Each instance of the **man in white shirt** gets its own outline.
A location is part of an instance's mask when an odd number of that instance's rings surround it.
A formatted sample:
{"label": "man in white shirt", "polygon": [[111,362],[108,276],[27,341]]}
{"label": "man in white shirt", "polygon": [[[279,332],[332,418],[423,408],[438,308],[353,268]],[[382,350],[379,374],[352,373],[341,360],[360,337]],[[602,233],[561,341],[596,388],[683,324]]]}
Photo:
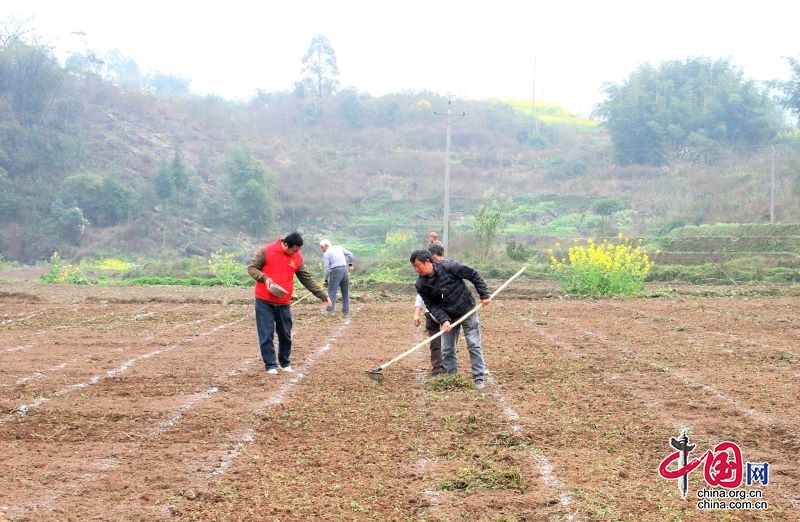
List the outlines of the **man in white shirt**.
{"label": "man in white shirt", "polygon": [[328,239],[323,239],[319,243],[323,253],[323,262],[324,278],[327,285],[329,298],[331,304],[326,307],[325,313],[330,315],[335,311],[337,292],[340,288],[342,297],[342,311],[344,316],[348,316],[350,312],[349,287],[349,273],[353,267],[353,255],[350,251],[339,245],[332,245]]}

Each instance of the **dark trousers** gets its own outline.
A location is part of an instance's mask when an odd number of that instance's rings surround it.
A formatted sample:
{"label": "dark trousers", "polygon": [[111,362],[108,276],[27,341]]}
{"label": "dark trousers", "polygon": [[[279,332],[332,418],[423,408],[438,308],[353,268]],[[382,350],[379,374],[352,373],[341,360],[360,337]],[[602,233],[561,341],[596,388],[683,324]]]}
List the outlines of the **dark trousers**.
{"label": "dark trousers", "polygon": [[[292,319],[290,305],[284,305],[272,304],[259,299],[255,299],[255,316],[261,356],[267,370],[277,368],[278,364],[282,367],[289,366],[292,346]],[[278,350],[276,363],[276,353],[273,339],[276,332],[278,337]]]}
{"label": "dark trousers", "polygon": [[332,313],[335,311],[337,296],[337,290],[341,290],[342,298],[342,312],[346,315],[350,313],[349,284],[349,271],[347,266],[339,266],[331,269],[328,276],[328,295],[331,301],[331,305],[325,308],[327,312]]}
{"label": "dark trousers", "polygon": [[[432,369],[432,374],[436,375],[444,373],[443,358],[441,344],[441,335],[430,341],[430,358]],[[436,334],[440,331],[440,325],[432,318],[430,312],[425,312],[425,326],[428,336],[432,336]]]}

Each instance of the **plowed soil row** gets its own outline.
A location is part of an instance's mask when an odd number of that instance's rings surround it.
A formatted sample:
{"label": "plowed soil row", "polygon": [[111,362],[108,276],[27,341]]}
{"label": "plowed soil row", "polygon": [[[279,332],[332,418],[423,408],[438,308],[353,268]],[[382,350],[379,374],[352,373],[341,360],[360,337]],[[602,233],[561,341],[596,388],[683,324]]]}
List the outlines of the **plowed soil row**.
{"label": "plowed soil row", "polygon": [[[20,283],[0,283],[0,521],[111,520],[493,520],[800,520],[800,352],[800,301],[796,295],[707,297],[681,291],[658,299],[562,299],[532,283],[519,282],[480,313],[489,376],[485,390],[473,389],[466,349],[460,342],[458,377],[430,378],[425,347],[385,369],[383,381],[370,380],[366,373],[423,340],[425,332],[412,324],[413,295],[357,292],[350,318],[324,316],[310,298],[294,305],[294,374],[267,375],[259,361],[250,289],[83,287]],[[676,481],[660,477],[657,466],[674,451],[669,440],[687,428],[696,458],[725,440],[740,445],[745,462],[769,464],[769,483],[738,488],[762,496],[766,509],[698,509],[699,492],[708,488],[701,466],[689,475],[687,498],[682,498]]]}

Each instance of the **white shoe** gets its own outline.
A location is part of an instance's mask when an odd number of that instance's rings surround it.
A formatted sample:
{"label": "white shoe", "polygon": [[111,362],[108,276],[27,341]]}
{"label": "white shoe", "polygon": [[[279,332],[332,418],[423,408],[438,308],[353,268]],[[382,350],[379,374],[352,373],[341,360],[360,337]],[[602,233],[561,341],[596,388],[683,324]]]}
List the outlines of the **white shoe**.
{"label": "white shoe", "polygon": [[[294,371],[290,364],[289,366],[281,367],[281,369],[282,371],[288,373],[293,373]],[[276,372],[277,374],[277,371]]]}
{"label": "white shoe", "polygon": [[276,368],[272,368],[268,370],[267,369],[267,373],[271,375],[276,375],[278,374],[278,370]]}

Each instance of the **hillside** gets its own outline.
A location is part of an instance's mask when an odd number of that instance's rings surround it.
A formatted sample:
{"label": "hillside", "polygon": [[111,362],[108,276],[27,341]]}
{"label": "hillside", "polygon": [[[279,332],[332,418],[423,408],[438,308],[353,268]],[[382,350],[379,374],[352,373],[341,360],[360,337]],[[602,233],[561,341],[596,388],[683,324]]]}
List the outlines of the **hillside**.
{"label": "hillside", "polygon": [[[265,105],[233,106],[214,100],[175,101],[151,100],[146,112],[108,113],[113,125],[98,126],[93,168],[102,173],[123,164],[126,182],[144,189],[152,178],[160,161],[168,161],[177,147],[197,177],[202,194],[209,199],[225,199],[224,159],[231,148],[244,143],[276,178],[277,215],[275,223],[263,235],[269,237],[296,229],[317,237],[329,235],[361,242],[382,241],[388,232],[408,232],[423,238],[428,228],[441,229],[446,125],[433,107],[446,107],[447,101],[428,92],[383,99],[363,98],[363,103],[395,107],[407,114],[405,121],[380,125],[371,121],[352,129],[337,118],[325,119],[310,127],[292,119],[303,107],[287,95]],[[637,166],[618,167],[611,163],[610,140],[601,126],[567,118],[538,124],[538,142],[532,145],[528,139],[534,124],[530,112],[499,101],[462,102],[465,116],[454,119],[451,132],[450,201],[452,235],[469,243],[468,231],[459,229],[458,221],[475,215],[481,204],[496,202],[508,210],[507,237],[527,242],[540,235],[565,238],[622,232],[632,236],[647,235],[669,223],[710,224],[721,222],[762,223],[769,221],[770,151],[732,152],[716,165],[675,164],[664,168]],[[157,212],[126,228],[119,249],[126,250],[139,234],[145,252],[154,254],[162,247],[179,251],[190,244],[207,251],[261,241],[261,236],[217,226],[200,214],[182,213],[163,221]],[[797,152],[781,148],[776,205],[779,221],[790,222],[798,220],[797,187],[790,167],[797,162]],[[86,254],[109,242],[106,233],[90,228],[79,249]],[[592,212],[592,203],[603,198],[619,199],[620,207],[608,220]],[[151,233],[166,226],[167,237]]]}
{"label": "hillside", "polygon": [[[771,174],[775,173],[775,214],[778,222],[795,222],[800,216],[796,174],[799,156],[793,143],[778,143],[775,150],[727,150],[716,164],[673,163],[661,168],[613,165],[610,138],[599,123],[580,120],[560,109],[538,101],[534,114],[528,100],[450,100],[431,92],[403,93],[376,98],[353,91],[340,91],[318,102],[290,93],[262,93],[248,103],[234,103],[213,97],[167,96],[127,91],[97,79],[72,78],[54,95],[53,108],[39,123],[20,129],[28,141],[5,139],[3,228],[0,234],[0,251],[5,259],[31,263],[47,259],[57,250],[65,260],[112,255],[130,258],[174,259],[225,250],[244,258],[262,241],[298,229],[312,241],[326,236],[352,244],[364,259],[377,252],[375,245],[395,244],[398,255],[421,242],[428,229],[442,229],[448,102],[452,104],[450,170],[451,254],[468,257],[475,245],[471,221],[484,204],[503,210],[504,224],[495,249],[501,251],[510,239],[540,251],[556,241],[579,237],[623,234],[644,238],[677,224],[769,223]],[[265,219],[249,219],[242,206],[249,194],[231,189],[230,160],[242,151],[264,170]],[[109,183],[125,214],[91,215],[91,208],[105,202],[104,183]],[[78,205],[86,221],[73,237],[64,233],[65,216]],[[172,173],[177,165],[185,183],[164,197],[159,176]]]}

